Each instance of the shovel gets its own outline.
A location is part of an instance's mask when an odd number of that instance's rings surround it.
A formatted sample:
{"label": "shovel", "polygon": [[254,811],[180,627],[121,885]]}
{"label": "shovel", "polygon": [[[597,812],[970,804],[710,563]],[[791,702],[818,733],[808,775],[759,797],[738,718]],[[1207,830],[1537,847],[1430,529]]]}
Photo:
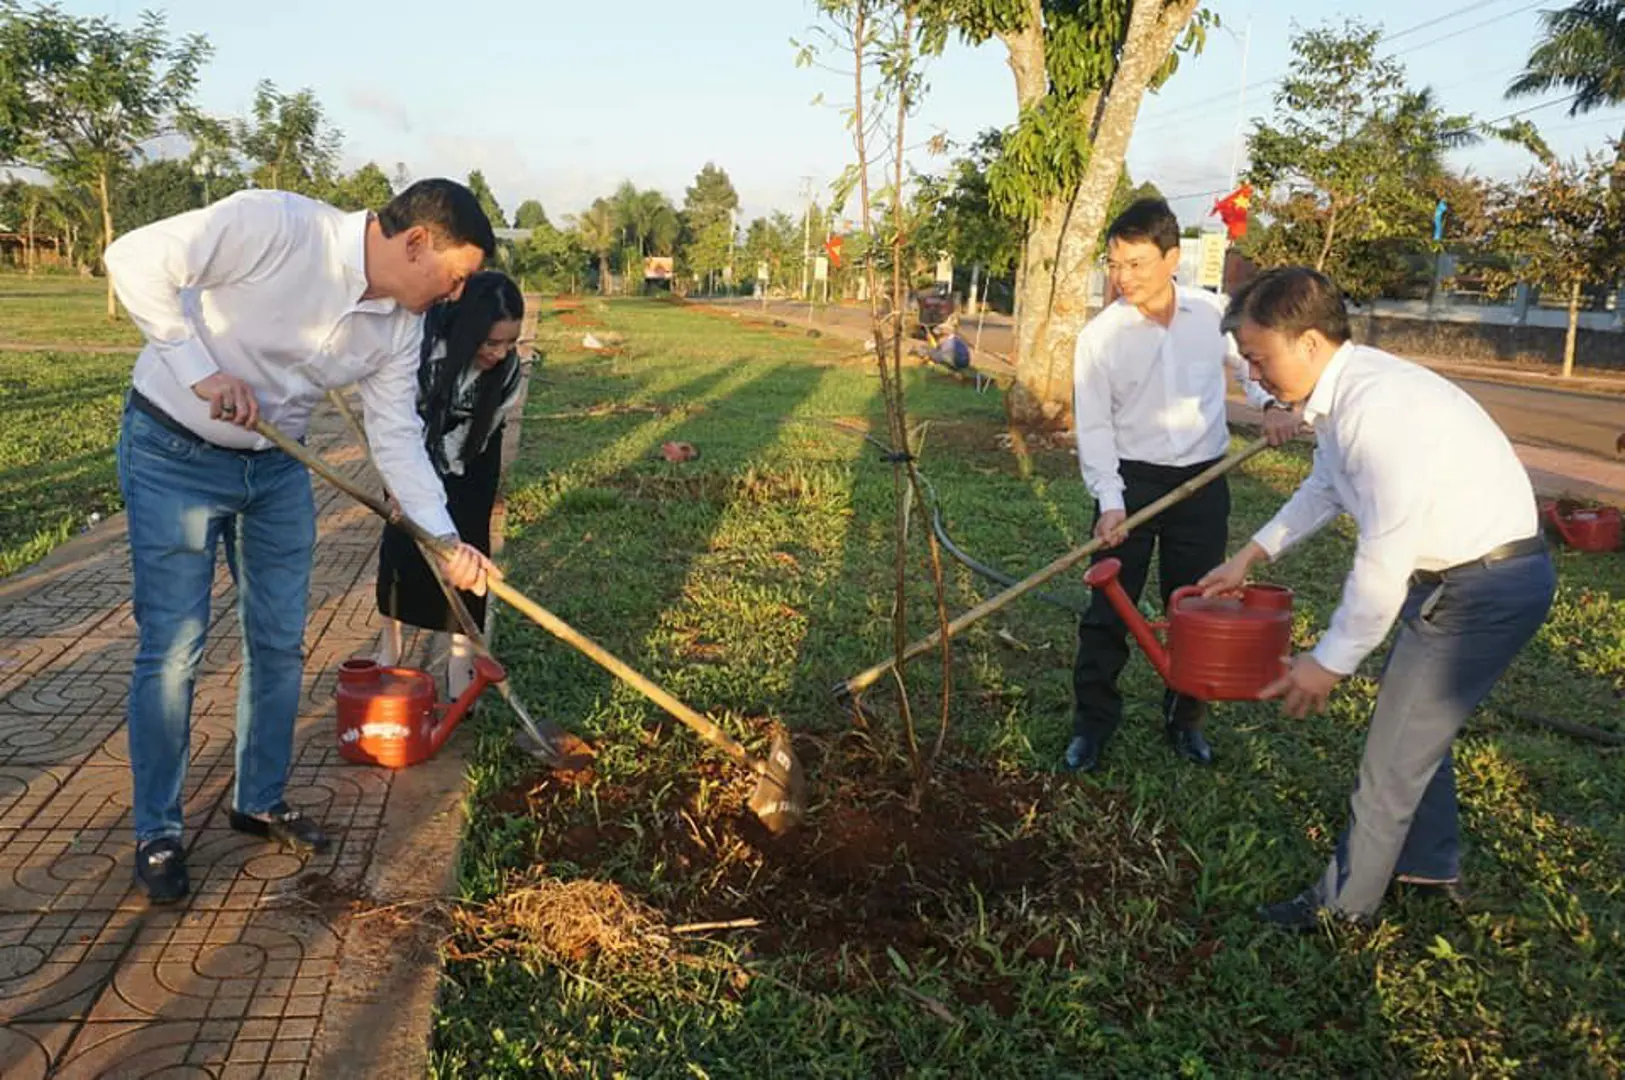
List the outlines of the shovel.
{"label": "shovel", "polygon": [[[519,721],[531,743],[520,743],[527,752],[556,768],[570,768],[591,755],[591,746],[548,720],[537,723],[515,694],[508,679],[504,679],[494,684]],[[495,660],[484,637],[457,591],[446,581],[438,561],[419,545],[424,561],[436,579],[465,637],[469,639],[479,655]],[[373,471],[382,479],[360,422],[343,396],[336,390],[328,390],[328,398],[342,416],[366,454]]]}
{"label": "shovel", "polygon": [[[1033,574],[953,619],[947,626],[948,637],[952,638],[969,626],[1002,608],[1101,549],[1105,542],[1097,538],[1069,552]],[[1164,496],[1126,518],[1123,529],[1131,530],[1191,495],[1214,480],[1232,470],[1267,447],[1268,441],[1261,437],[1203,471]],[[846,699],[860,694],[896,666],[898,658],[894,656],[836,685],[834,692],[838,698]],[[943,638],[941,629],[907,646],[900,657],[906,663],[937,647]]]}
{"label": "shovel", "polygon": [[[775,724],[771,733],[769,752],[765,760],[754,755],[711,720],[687,706],[613,654],[510,585],[496,572],[487,572],[487,587],[489,591],[656,703],[705,740],[757,774],[758,780],[748,805],[767,830],[776,836],[797,827],[806,812],[806,785],[804,771],[783,728]],[[307,449],[261,418],[253,428],[330,484],[407,533],[424,548],[437,554],[449,554],[453,549],[406,516],[338,474]]]}

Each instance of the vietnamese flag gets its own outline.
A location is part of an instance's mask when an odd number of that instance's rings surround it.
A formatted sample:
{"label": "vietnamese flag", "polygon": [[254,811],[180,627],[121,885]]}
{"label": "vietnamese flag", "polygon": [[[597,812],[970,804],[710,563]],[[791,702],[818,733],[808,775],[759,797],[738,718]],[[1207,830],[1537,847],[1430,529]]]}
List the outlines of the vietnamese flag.
{"label": "vietnamese flag", "polygon": [[826,241],[824,246],[833,267],[838,269],[841,265],[841,257],[840,252],[844,238],[839,235],[832,235]]}
{"label": "vietnamese flag", "polygon": [[1218,215],[1226,226],[1228,237],[1232,242],[1244,237],[1247,229],[1248,212],[1253,192],[1251,185],[1245,183],[1237,189],[1215,203],[1211,212]]}

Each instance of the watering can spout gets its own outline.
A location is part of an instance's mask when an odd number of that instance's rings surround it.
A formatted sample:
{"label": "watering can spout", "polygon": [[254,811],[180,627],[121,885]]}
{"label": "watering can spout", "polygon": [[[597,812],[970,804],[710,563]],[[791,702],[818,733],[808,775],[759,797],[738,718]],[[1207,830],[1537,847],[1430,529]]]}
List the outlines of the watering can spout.
{"label": "watering can spout", "polygon": [[1172,680],[1172,667],[1169,652],[1156,631],[1165,627],[1164,623],[1149,623],[1130,599],[1119,581],[1121,566],[1120,559],[1107,558],[1091,566],[1083,578],[1091,589],[1104,589],[1107,600],[1124,622],[1148,659],[1165,683]]}
{"label": "watering can spout", "polygon": [[477,699],[489,685],[503,681],[506,677],[505,670],[498,662],[488,656],[477,656],[474,661],[474,678],[457,699],[444,707],[444,711],[437,721],[429,740],[430,744],[429,755],[435,754],[440,749]]}
{"label": "watering can spout", "polygon": [[1542,501],[1539,508],[1542,515],[1550,526],[1556,531],[1566,544],[1573,546],[1574,540],[1573,533],[1565,516],[1561,511],[1558,502],[1554,500]]}

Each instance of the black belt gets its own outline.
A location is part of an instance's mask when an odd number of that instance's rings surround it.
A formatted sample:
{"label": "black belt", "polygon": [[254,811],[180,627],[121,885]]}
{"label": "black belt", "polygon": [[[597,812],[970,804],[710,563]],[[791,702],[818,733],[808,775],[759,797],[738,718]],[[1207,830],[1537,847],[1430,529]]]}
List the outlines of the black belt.
{"label": "black belt", "polygon": [[132,407],[146,415],[167,430],[191,442],[217,450],[249,456],[255,456],[271,452],[276,448],[256,449],[247,449],[223,446],[205,439],[173,417],[139,391],[132,387],[129,396],[129,401]]}
{"label": "black belt", "polygon": [[1412,582],[1421,585],[1434,586],[1443,582],[1456,572],[1467,569],[1487,567],[1506,560],[1536,554],[1545,550],[1546,544],[1542,534],[1536,535],[1500,545],[1478,558],[1437,571],[1416,570],[1412,576]]}

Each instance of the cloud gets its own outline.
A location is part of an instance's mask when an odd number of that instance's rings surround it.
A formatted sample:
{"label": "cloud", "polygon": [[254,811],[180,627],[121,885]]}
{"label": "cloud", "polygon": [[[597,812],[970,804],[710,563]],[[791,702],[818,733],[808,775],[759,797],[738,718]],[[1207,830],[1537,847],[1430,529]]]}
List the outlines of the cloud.
{"label": "cloud", "polygon": [[409,134],[414,130],[405,103],[386,92],[369,87],[352,87],[347,90],[346,97],[347,104],[358,111],[378,117],[389,129]]}

